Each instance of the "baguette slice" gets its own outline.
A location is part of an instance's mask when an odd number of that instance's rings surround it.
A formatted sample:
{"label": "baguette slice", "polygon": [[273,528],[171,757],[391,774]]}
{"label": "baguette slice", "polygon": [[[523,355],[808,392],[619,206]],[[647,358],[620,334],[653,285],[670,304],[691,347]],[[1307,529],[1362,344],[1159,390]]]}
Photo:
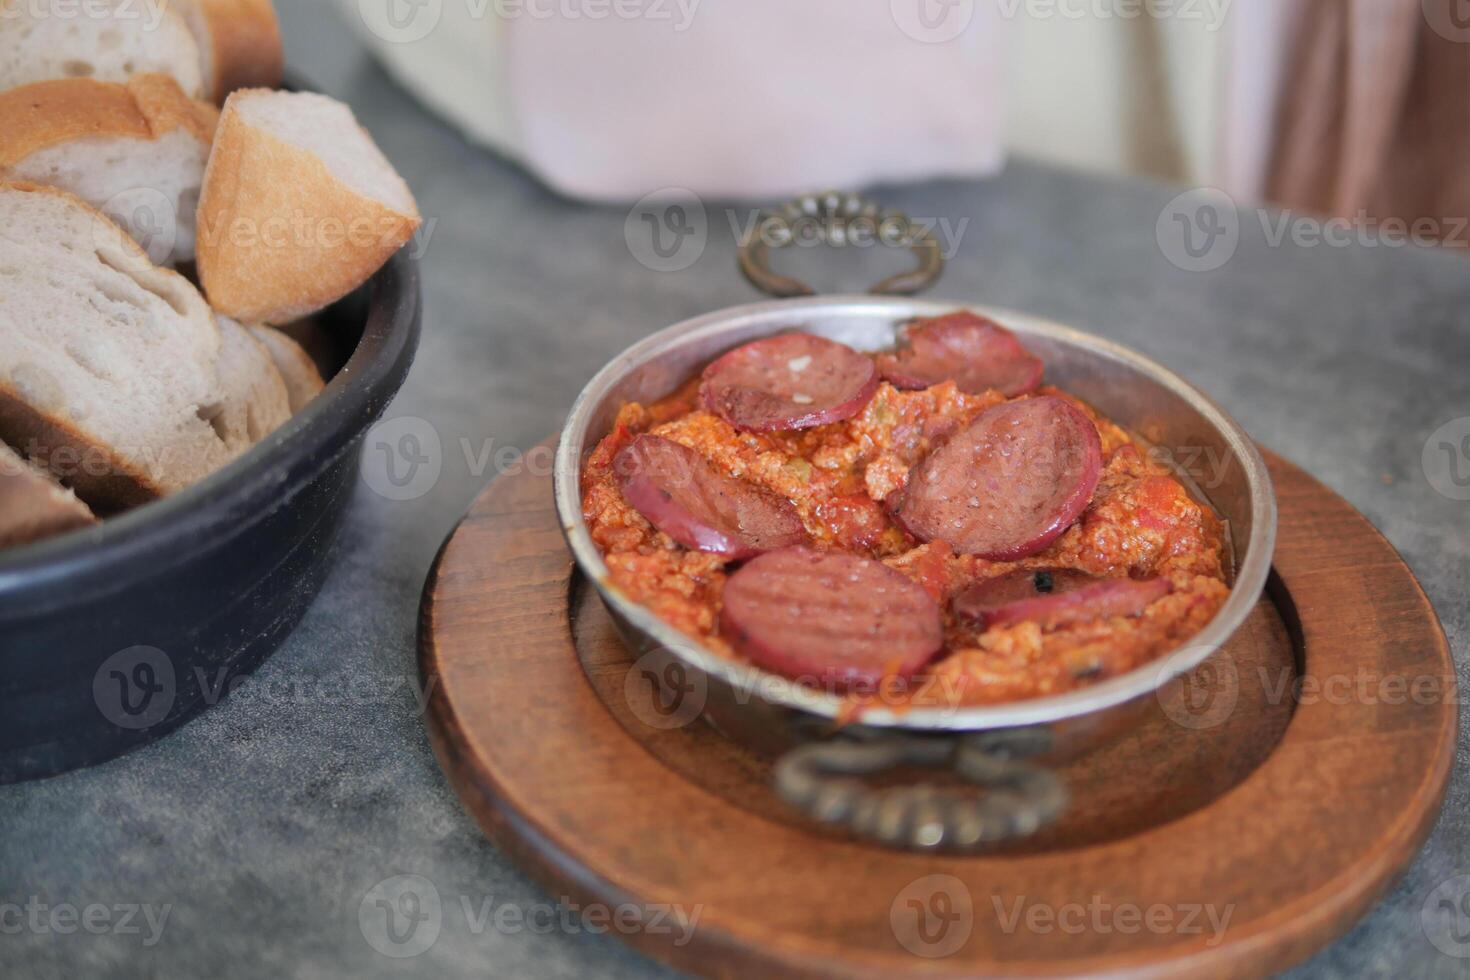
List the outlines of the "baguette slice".
{"label": "baguette slice", "polygon": [[50,474],[31,465],[4,443],[0,443],[0,549],[16,546],[97,523],[91,510],[70,491],[61,486]]}
{"label": "baguette slice", "polygon": [[23,449],[32,461],[49,469],[100,514],[146,502],[190,485],[231,460],[232,452],[210,422],[225,400],[216,371],[222,342],[212,314],[195,288],[179,274],[153,266],[139,247],[108,219],[65,191],[28,184],[0,184],[0,439]]}
{"label": "baguette slice", "polygon": [[297,341],[280,330],[265,325],[257,325],[250,328],[256,337],[268,351],[284,381],[289,399],[289,406],[292,413],[298,412],[318,396],[324,389],[325,383],[314,360]]}
{"label": "baguette slice", "polygon": [[412,193],[346,106],[322,95],[250,89],[233,93],[225,104],[205,177],[199,212],[197,264],[205,291],[216,310],[243,322],[283,323],[320,310],[360,286],[411,238],[421,221]]}
{"label": "baguette slice", "polygon": [[0,0],[0,90],[55,79],[86,77],[101,81],[122,82],[138,74],[167,74],[174,77],[184,92],[195,99],[205,96],[199,47],[183,15],[166,0]]}
{"label": "baguette slice", "polygon": [[144,75],[119,83],[72,79],[36,83],[0,93],[0,178],[48,184],[71,192],[116,221],[146,250],[154,264],[171,265],[194,260],[197,202],[219,112],[211,105],[189,99],[169,75]]}
{"label": "baguette slice", "polygon": [[279,21],[271,0],[176,0],[195,37],[201,56],[201,72],[208,97],[219,104],[234,90],[249,87],[276,88],[281,84],[284,70],[284,57]]}
{"label": "baguette slice", "polygon": [[269,351],[251,331],[229,318],[220,316],[215,318],[221,334],[221,351],[218,371],[225,397],[219,415],[210,421],[222,435],[230,452],[237,455],[249,449],[288,421],[292,413],[287,387]]}

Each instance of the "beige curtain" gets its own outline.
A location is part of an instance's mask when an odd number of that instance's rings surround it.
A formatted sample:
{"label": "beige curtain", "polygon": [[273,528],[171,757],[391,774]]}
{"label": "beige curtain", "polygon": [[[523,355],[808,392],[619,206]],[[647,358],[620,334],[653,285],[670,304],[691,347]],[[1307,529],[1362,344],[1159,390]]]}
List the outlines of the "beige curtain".
{"label": "beige curtain", "polygon": [[1289,58],[1267,186],[1268,196],[1277,203],[1352,218],[1364,212],[1372,219],[1428,220],[1436,236],[1450,236],[1447,244],[1470,245],[1455,217],[1470,215],[1470,3],[1455,0],[1301,0],[1292,28]]}

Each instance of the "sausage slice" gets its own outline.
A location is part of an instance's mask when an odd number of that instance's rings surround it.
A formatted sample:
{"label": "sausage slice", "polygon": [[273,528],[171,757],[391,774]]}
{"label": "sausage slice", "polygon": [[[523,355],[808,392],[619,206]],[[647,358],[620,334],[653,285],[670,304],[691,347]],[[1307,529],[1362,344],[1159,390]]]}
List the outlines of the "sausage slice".
{"label": "sausage slice", "polygon": [[793,333],[762,339],[733,350],[711,363],[702,374],[701,399],[706,407],[740,429],[761,432],[801,429],[844,420],[861,412],[876,392],[879,381],[873,360],[845,345],[809,334]]}
{"label": "sausage slice", "polygon": [[1060,535],[1087,508],[1101,472],[1101,442],[1095,425],[1075,407],[1058,397],[1044,396],[1007,402],[988,409],[910,471],[907,485],[888,500],[893,517],[909,532],[924,541],[945,540],[957,553],[978,555],[989,560],[1012,560],[1038,553]]}
{"label": "sausage slice", "polygon": [[614,470],[625,499],[658,529],[683,546],[739,560],[767,551],[806,542],[809,535],[792,503],[764,489],[719,472],[694,450],[662,437],[646,434],[638,436],[614,458]]}
{"label": "sausage slice", "polygon": [[955,599],[953,608],[957,615],[988,628],[1026,621],[1035,621],[1046,631],[1083,622],[1117,616],[1138,616],[1153,602],[1169,594],[1173,588],[1166,579],[1154,578],[1143,580],[1097,577],[1070,569],[1044,569],[1011,572],[976,584]]}
{"label": "sausage slice", "polygon": [[926,665],[943,647],[942,613],[936,601],[918,584],[882,563],[842,552],[822,552],[800,547],[767,553],[749,562],[725,582],[720,630],[733,646],[756,665],[789,677],[839,685],[878,682],[888,676],[909,677]]}
{"label": "sausage slice", "polygon": [[881,355],[876,361],[882,376],[898,388],[920,389],[952,379],[962,391],[975,395],[994,389],[1009,397],[1030,393],[1040,386],[1044,371],[1044,363],[1024,347],[1012,332],[991,320],[963,311],[913,323],[906,331],[906,345],[894,353]]}

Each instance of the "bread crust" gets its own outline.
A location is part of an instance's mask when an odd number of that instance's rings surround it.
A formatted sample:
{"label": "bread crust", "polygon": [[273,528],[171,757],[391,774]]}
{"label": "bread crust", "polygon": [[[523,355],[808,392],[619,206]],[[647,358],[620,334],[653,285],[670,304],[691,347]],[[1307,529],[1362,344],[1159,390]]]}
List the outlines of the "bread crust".
{"label": "bread crust", "polygon": [[42,414],[21,398],[8,383],[0,379],[0,440],[24,449],[33,461],[73,488],[79,497],[99,514],[110,515],[162,498],[168,492],[150,474],[132,465],[105,446],[97,443],[62,419]]}
{"label": "bread crust", "polygon": [[[189,97],[207,98],[209,93],[209,79],[203,78],[201,44],[189,23],[186,12],[179,7],[186,0],[141,0],[151,6],[156,5],[180,42],[188,47],[188,56],[180,63],[171,63],[168,69],[174,73],[169,77],[176,77],[181,87]],[[0,21],[25,17],[28,12],[25,8],[27,0],[0,0]],[[84,10],[84,15],[90,20],[98,18],[98,14]],[[125,74],[132,75],[132,70],[130,66]],[[136,0],[131,9],[137,10]],[[197,78],[197,89],[193,84]]]}
{"label": "bread crust", "polygon": [[279,21],[272,0],[188,0],[196,10],[188,16],[192,24],[196,15],[204,29],[197,43],[209,48],[210,77],[205,78],[206,87],[215,102],[222,103],[229,94],[237,89],[253,87],[276,88],[280,86],[284,72],[284,56]]}
{"label": "bread crust", "polygon": [[[0,179],[0,191],[12,190],[27,193],[42,194],[59,198],[71,205],[84,210],[97,220],[116,227],[115,223],[103,213],[80,198],[66,190],[48,185],[22,180],[12,180]],[[132,251],[138,257],[148,260],[147,252],[118,227],[116,238],[117,244]],[[161,269],[161,271],[176,275],[172,270]]]}
{"label": "bread crust", "polygon": [[[47,469],[76,491],[77,495],[99,515],[113,514],[160,498],[202,479],[228,461],[222,442],[217,450],[201,451],[201,447],[170,445],[146,467],[119,455],[114,449],[99,443],[62,418],[38,411],[15,390],[7,380],[0,376],[0,441],[22,448],[33,462]],[[102,213],[66,190],[25,181],[0,181],[0,190],[49,195],[87,212],[116,234],[109,236],[118,247],[129,251],[157,274],[186,282],[176,271],[153,266],[145,251]],[[207,324],[213,332],[214,356],[217,360],[221,341],[212,315]],[[208,311],[200,297],[199,309]]]}
{"label": "bread crust", "polygon": [[334,176],[319,157],[243,121],[233,100],[259,90],[235,93],[225,105],[205,174],[198,212],[197,265],[206,296],[217,311],[245,323],[284,323],[316,312],[358,288],[412,237],[421,222],[418,214],[403,214],[358,193]]}
{"label": "bread crust", "polygon": [[0,168],[15,167],[34,153],[81,138],[131,138],[152,141],[181,128],[191,133],[202,143],[211,143],[219,117],[217,108],[189,98],[170,75],[139,75],[125,83],[100,82],[90,79],[70,79],[41,82],[0,93]]}
{"label": "bread crust", "polygon": [[28,464],[8,447],[0,442],[0,549],[23,544],[96,523],[96,518],[88,507],[44,473]]}

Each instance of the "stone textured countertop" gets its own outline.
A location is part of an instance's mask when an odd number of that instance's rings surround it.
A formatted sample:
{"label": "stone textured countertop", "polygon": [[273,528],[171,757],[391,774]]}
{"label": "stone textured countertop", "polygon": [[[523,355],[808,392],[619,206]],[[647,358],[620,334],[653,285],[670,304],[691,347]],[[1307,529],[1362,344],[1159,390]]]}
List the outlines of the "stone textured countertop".
{"label": "stone textured countertop", "polygon": [[[614,353],[653,330],[698,313],[758,298],[736,272],[734,236],[725,203],[708,202],[708,244],[688,269],[659,273],[637,261],[624,236],[627,211],[568,202],[433,119],[383,74],[327,2],[284,0],[289,63],[314,85],[349,102],[411,184],[428,219],[424,343],[407,385],[387,416],[434,429],[442,444],[441,476],[421,497],[394,502],[364,486],[356,493],[336,568],[303,625],[253,679],[252,696],[230,699],[158,744],[93,770],[0,790],[0,903],[137,905],[136,932],[62,934],[0,917],[0,974],[7,976],[333,976],[656,977],[670,972],[606,936],[495,927],[493,911],[505,905],[530,910],[553,902],[480,835],[439,772],[428,745],[416,691],[415,630],[420,590],[438,546],[496,468],[496,449],[532,447],[556,430],[581,385]],[[1441,426],[1456,444],[1470,428],[1470,257],[1418,249],[1273,242],[1275,219],[1241,211],[1239,250],[1217,271],[1187,272],[1168,260],[1155,228],[1179,187],[1087,176],[1016,161],[998,179],[873,189],[883,203],[964,229],[936,296],[1032,311],[1121,341],[1171,366],[1217,399],[1257,438],[1307,469],[1361,509],[1407,558],[1442,617],[1465,683],[1470,633],[1470,506],[1442,469],[1426,476],[1424,447]],[[1420,912],[1440,882],[1470,873],[1470,758],[1462,751],[1438,827],[1401,882],[1347,936],[1297,969],[1300,978],[1465,977],[1470,960],[1449,957],[1426,938]],[[406,873],[433,881],[447,909],[434,946],[411,961],[380,956],[359,927],[359,909],[373,884]],[[863,254],[798,256],[799,269],[833,291],[858,291],[908,260],[871,249]]]}

